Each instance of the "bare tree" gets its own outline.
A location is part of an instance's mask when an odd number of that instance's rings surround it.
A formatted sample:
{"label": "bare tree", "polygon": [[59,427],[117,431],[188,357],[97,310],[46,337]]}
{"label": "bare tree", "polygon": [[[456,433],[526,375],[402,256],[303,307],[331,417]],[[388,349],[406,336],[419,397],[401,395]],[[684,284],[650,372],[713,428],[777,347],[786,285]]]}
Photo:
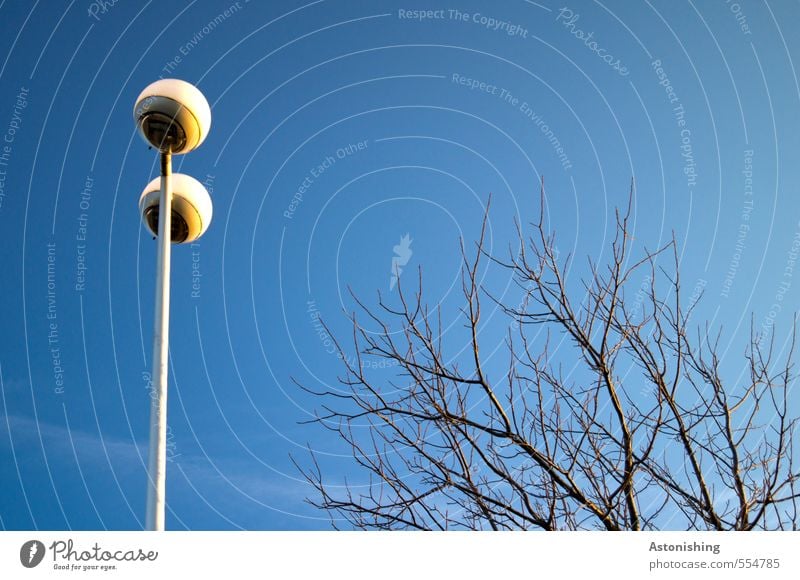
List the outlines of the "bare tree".
{"label": "bare tree", "polygon": [[[361,311],[380,331],[366,333],[352,314],[354,356],[337,341],[344,368],[339,390],[311,391],[325,399],[317,420],[351,448],[360,485],[329,481],[312,453],[312,466],[301,470],[318,494],[308,501],[330,513],[334,525],[370,529],[589,529],[624,530],[663,529],[797,529],[798,474],[792,442],[797,420],[789,411],[794,336],[787,356],[773,355],[773,342],[751,333],[743,360],[747,371],[732,381],[723,376],[719,335],[706,326],[689,331],[689,320],[697,301],[682,303],[676,242],[633,259],[629,204],[616,214],[616,234],[607,264],[587,263],[588,275],[577,289],[566,282],[572,257],[561,260],[542,216],[527,236],[517,223],[520,246],[505,259],[490,256],[484,249],[487,216],[473,251],[462,248],[462,292],[468,356],[448,354],[440,305],[432,309],[425,305],[421,279],[412,297],[400,287],[397,307],[379,297],[375,310],[358,301]],[[479,344],[482,307],[489,304],[509,317],[503,373],[488,372]],[[508,269],[524,295],[517,307],[497,301],[479,282],[482,266]],[[391,363],[395,374],[371,372],[369,360]],[[543,190],[540,217],[545,214]]]}

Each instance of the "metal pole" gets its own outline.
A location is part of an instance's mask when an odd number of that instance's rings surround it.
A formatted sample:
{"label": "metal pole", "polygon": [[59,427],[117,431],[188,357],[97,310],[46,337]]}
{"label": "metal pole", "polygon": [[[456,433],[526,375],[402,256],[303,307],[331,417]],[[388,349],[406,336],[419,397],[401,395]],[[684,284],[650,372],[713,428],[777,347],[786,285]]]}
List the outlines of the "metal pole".
{"label": "metal pole", "polygon": [[161,185],[158,220],[158,249],[156,279],[152,388],[148,482],[146,530],[164,531],[165,510],[166,448],[169,323],[172,191],[171,186],[171,153],[168,151],[161,154]]}

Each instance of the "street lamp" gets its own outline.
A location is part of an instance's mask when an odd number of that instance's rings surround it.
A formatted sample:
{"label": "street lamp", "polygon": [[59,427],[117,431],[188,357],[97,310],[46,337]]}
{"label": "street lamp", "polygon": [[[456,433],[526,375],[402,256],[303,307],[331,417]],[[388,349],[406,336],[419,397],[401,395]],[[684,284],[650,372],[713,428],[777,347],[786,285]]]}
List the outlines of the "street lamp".
{"label": "street lamp", "polygon": [[139,207],[144,223],[158,239],[152,380],[155,394],[151,409],[146,530],[164,530],[166,451],[169,314],[170,243],[188,243],[197,239],[206,231],[212,216],[212,203],[207,190],[196,179],[180,174],[171,175],[171,155],[187,153],[200,145],[208,134],[211,123],[211,112],[207,101],[199,90],[187,82],[175,79],[162,79],[151,84],[138,96],[134,109],[134,119],[143,138],[160,152],[160,177],[150,182],[140,197]]}

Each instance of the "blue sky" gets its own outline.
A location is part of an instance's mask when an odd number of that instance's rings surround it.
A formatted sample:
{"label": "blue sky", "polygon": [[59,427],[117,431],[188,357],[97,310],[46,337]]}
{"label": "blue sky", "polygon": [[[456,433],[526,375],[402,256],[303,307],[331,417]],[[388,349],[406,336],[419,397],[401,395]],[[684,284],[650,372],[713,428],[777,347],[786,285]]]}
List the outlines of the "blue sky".
{"label": "blue sky", "polygon": [[[799,300],[794,261],[800,244],[800,135],[795,127],[800,94],[795,64],[800,48],[793,26],[800,21],[798,2],[659,1],[631,2],[466,1],[457,3],[321,0],[314,2],[22,2],[0,1],[0,252],[2,256],[0,316],[0,525],[5,529],[138,529],[143,525],[155,246],[138,219],[137,196],[157,171],[157,158],[137,136],[132,119],[133,102],[143,87],[159,77],[185,79],[201,88],[212,106],[212,131],[200,150],[175,159],[175,169],[205,181],[214,199],[214,221],[198,245],[173,248],[167,528],[174,529],[329,529],[328,518],[302,501],[311,492],[289,458],[308,465],[308,448],[319,453],[334,481],[365,482],[343,447],[317,426],[303,424],[321,404],[291,383],[334,387],[341,368],[316,320],[320,315],[335,333],[347,334],[345,312],[356,307],[348,288],[373,305],[378,292],[396,298],[391,275],[395,248],[407,234],[404,277],[423,269],[428,300],[444,304],[453,348],[460,348],[457,328],[459,237],[475,239],[489,193],[493,194],[489,246],[502,253],[514,239],[513,220],[529,221],[536,216],[539,180],[546,179],[550,225],[557,231],[560,251],[601,260],[608,255],[614,207],[626,201],[632,177],[635,181],[635,249],[663,245],[674,233],[680,245],[683,288],[706,292],[696,317],[724,330],[725,363],[735,381],[752,317],[757,332],[774,330],[781,349]],[[503,319],[496,315],[484,328],[485,351],[501,364]],[[484,281],[508,300],[517,298],[505,272],[489,269]]]}

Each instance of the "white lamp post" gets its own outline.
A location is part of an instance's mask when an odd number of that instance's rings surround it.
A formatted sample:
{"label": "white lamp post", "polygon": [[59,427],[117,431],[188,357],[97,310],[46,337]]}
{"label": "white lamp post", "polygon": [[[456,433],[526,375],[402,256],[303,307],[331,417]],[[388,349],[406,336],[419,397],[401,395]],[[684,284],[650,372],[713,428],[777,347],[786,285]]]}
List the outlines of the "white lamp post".
{"label": "white lamp post", "polygon": [[139,207],[144,223],[158,239],[153,358],[153,387],[155,391],[151,409],[146,530],[163,530],[165,517],[165,489],[169,318],[170,243],[189,243],[199,238],[207,228],[212,218],[212,204],[208,192],[197,180],[182,174],[171,175],[171,155],[186,153],[199,146],[207,136],[211,123],[210,107],[201,92],[191,84],[177,79],[163,79],[149,85],[138,97],[134,109],[134,117],[139,130],[146,141],[159,150],[161,159],[161,175],[149,183],[140,197]]}

